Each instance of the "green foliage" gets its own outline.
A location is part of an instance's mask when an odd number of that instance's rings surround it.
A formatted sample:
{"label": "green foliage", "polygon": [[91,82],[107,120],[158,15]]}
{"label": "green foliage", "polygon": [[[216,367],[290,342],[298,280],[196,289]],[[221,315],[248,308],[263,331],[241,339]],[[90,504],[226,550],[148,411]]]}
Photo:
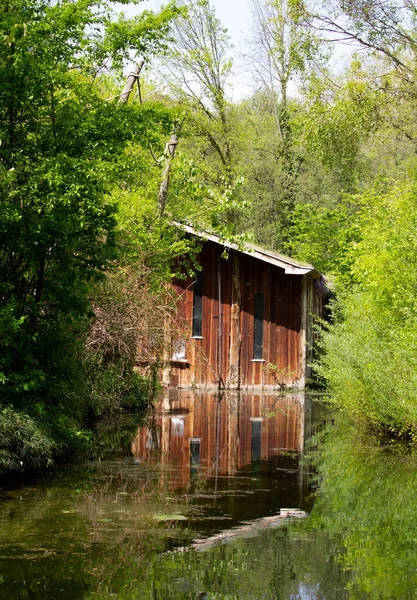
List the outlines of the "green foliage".
{"label": "green foliage", "polygon": [[294,224],[292,230],[292,238],[290,246],[292,256],[311,263],[321,272],[332,277],[339,282],[349,284],[352,278],[351,267],[352,260],[351,251],[351,246],[361,239],[361,233],[358,219],[361,209],[361,202],[359,198],[351,195],[343,195],[336,206],[332,207],[308,202],[298,204],[294,211]]}
{"label": "green foliage", "polygon": [[[227,228],[233,234],[238,233],[238,224],[242,215],[241,192],[241,174],[238,170],[234,152],[236,133],[239,129],[235,108],[228,98],[228,83],[232,72],[231,43],[227,31],[216,16],[215,11],[208,0],[188,0],[181,3],[186,10],[176,19],[174,28],[175,40],[165,62],[164,84],[168,83],[170,92],[182,108],[182,138],[179,151],[185,155],[182,166],[188,163],[192,178],[200,186],[199,211],[193,211],[197,222],[208,226]],[[203,210],[205,204],[209,210]]]}
{"label": "green foliage", "polygon": [[318,158],[323,165],[332,171],[339,187],[346,192],[351,192],[357,189],[366,172],[366,161],[360,150],[364,141],[377,124],[379,119],[378,108],[381,101],[381,94],[372,87],[359,61],[353,60],[350,68],[343,77],[342,85],[332,89],[326,80],[315,77],[310,79],[304,103],[305,112],[301,112],[297,127],[304,146]]}
{"label": "green foliage", "polygon": [[[415,352],[414,193],[404,182],[413,167],[417,139],[414,82],[414,8],[353,1],[326,8],[327,14],[310,14],[308,5],[297,0],[254,2],[257,77],[260,87],[251,97],[235,105],[228,99],[228,82],[232,71],[231,42],[208,0],[171,2],[157,14],[146,10],[131,18],[113,13],[112,2],[93,0],[5,0],[0,8],[0,384],[2,404],[34,419],[56,442],[54,452],[68,448],[82,438],[87,416],[144,403],[147,392],[134,366],[138,355],[154,365],[148,375],[155,379],[166,333],[164,323],[173,323],[174,302],[165,285],[174,273],[193,272],[198,249],[169,223],[173,220],[216,230],[221,236],[238,241],[252,235],[257,242],[313,263],[318,269],[331,274],[343,292],[334,313],[341,320],[326,333],[323,371],[340,402],[359,418],[367,418],[376,429],[409,436],[415,425]],[[338,31],[346,18],[347,36],[376,50],[387,62],[362,62],[355,56],[346,72],[336,79],[324,68],[328,55],[315,27],[319,18],[324,28],[331,26],[332,13]],[[142,86],[141,102],[118,103],[122,67],[136,52],[147,59],[162,54],[171,97],[158,95],[151,81]],[[166,218],[160,219],[156,203],[165,161],[154,161],[151,155],[161,156],[174,123],[182,137],[171,171]],[[397,190],[381,179],[388,175],[398,182]],[[291,99],[290,90],[297,80],[298,96]],[[382,26],[382,13],[390,25]]]}
{"label": "green foliage", "polygon": [[[169,47],[172,19],[180,15],[183,11],[176,6],[175,2],[171,1],[156,14],[146,9],[133,18],[129,18],[123,13],[116,19],[107,19],[104,39],[106,52],[113,56],[113,67],[117,66],[122,67],[125,62],[131,58],[132,50],[136,55],[149,59],[153,55],[166,53]],[[129,5],[130,0],[124,2]]]}
{"label": "green foliage", "polygon": [[94,429],[94,435],[92,439],[92,443],[89,449],[89,456],[91,456],[96,460],[107,460],[119,456],[123,457],[131,455],[132,442],[137,434],[138,429],[143,423],[146,413],[144,412],[131,411],[131,412],[112,415],[108,415],[98,421]]}
{"label": "green foliage", "polygon": [[341,36],[345,43],[350,43],[356,46],[361,46],[363,50],[378,58],[384,66],[388,65],[397,71],[401,79],[406,80],[408,84],[414,86],[413,77],[415,66],[416,47],[415,28],[416,22],[415,17],[416,3],[402,0],[398,2],[375,0],[362,0],[334,1],[325,0],[314,5],[314,13],[312,22],[323,31],[327,32],[328,38],[338,41]]}
{"label": "green foliage", "polygon": [[[252,67],[256,80],[260,85],[254,99],[261,109],[256,127],[265,139],[255,160],[256,168],[252,176],[257,184],[248,193],[255,191],[255,199],[260,198],[259,207],[260,219],[254,218],[257,235],[278,250],[289,252],[294,218],[294,210],[299,200],[300,180],[305,159],[305,152],[297,126],[305,116],[299,103],[291,99],[292,89],[299,86],[299,80],[307,81],[316,70],[321,68],[328,58],[322,41],[309,23],[309,14],[307,5],[304,1],[254,0],[252,4],[254,20],[251,49],[255,58]],[[248,137],[251,143],[259,137],[253,134]],[[247,156],[244,156],[244,169],[247,164]]]}
{"label": "green foliage", "polygon": [[[161,283],[169,281],[173,277],[176,261],[186,261],[191,265],[195,259],[197,246],[195,241],[187,239],[178,227],[172,224],[169,217],[164,219],[158,218],[157,213],[156,197],[153,193],[153,186],[148,183],[142,188],[136,187],[131,190],[115,192],[113,196],[120,204],[117,229],[119,248],[118,262],[120,267],[129,266],[146,271],[148,282],[153,290],[160,288]],[[179,195],[184,192],[185,198],[173,206],[170,217],[184,217],[188,208],[191,212],[197,201],[198,193],[187,194],[187,187],[194,186],[191,180],[177,182],[174,174],[174,184]]]}
{"label": "green foliage", "polygon": [[416,366],[417,362],[416,305],[417,208],[415,184],[393,186],[387,193],[372,192],[365,195],[363,211],[360,220],[361,240],[353,244],[350,252],[352,285],[338,300],[338,309],[342,315],[342,320],[331,326],[324,336],[325,353],[321,370],[327,379],[334,396],[334,401],[359,420],[365,421],[372,427],[389,435],[401,437],[414,436],[417,423],[417,407],[415,401],[417,390]]}
{"label": "green foliage", "polygon": [[117,187],[129,184],[142,162],[136,160],[124,161],[133,142],[144,146],[160,143],[160,137],[170,129],[171,112],[154,103],[143,107],[136,103],[123,104],[103,98],[102,93],[108,83],[108,75],[101,82],[99,73],[110,60],[115,67],[135,48],[145,55],[164,50],[169,23],[177,11],[171,3],[158,16],[146,11],[136,18],[114,20],[110,3],[79,0],[56,3],[51,0],[7,0],[0,7],[0,299],[0,375],[2,404],[14,407],[45,427],[54,442],[54,451],[68,449],[77,441],[77,432],[82,431],[87,413],[88,393],[82,364],[83,342],[92,315],[90,301],[92,286],[102,279],[107,266],[118,256],[117,223],[117,203],[110,193]]}
{"label": "green foliage", "polygon": [[415,457],[398,455],[379,445],[374,438],[357,425],[339,415],[335,424],[328,428],[323,443],[319,444],[321,456],[318,462],[320,478],[320,492],[312,512],[312,529],[327,534],[339,537],[336,559],[340,569],[349,574],[347,588],[349,598],[356,599],[368,598],[372,600],[400,600],[413,595],[417,583],[413,550],[417,533],[415,488],[417,481]]}
{"label": "green foliage", "polygon": [[20,471],[44,468],[51,466],[55,449],[55,443],[51,437],[42,430],[39,426],[31,417],[24,413],[15,411],[11,407],[7,407],[0,410],[0,474],[2,475],[11,471]]}
{"label": "green foliage", "polygon": [[[83,362],[89,398],[89,412],[96,417],[125,410],[135,410],[152,401],[159,384],[160,369],[167,342],[176,323],[175,315],[176,299],[172,289],[166,285],[175,274],[182,276],[194,269],[197,246],[195,241],[186,239],[180,229],[168,221],[157,216],[156,195],[152,194],[154,182],[150,181],[130,189],[116,190],[112,196],[120,205],[116,235],[118,246],[118,258],[107,267],[106,277],[91,288],[91,297],[94,315],[85,344]],[[137,365],[144,365],[139,374]]]}
{"label": "green foliage", "polygon": [[131,369],[127,369],[126,365],[116,359],[106,362],[104,357],[95,355],[86,359],[84,366],[89,395],[89,406],[90,414],[96,418],[128,410],[134,411],[146,407],[148,398],[148,383]]}

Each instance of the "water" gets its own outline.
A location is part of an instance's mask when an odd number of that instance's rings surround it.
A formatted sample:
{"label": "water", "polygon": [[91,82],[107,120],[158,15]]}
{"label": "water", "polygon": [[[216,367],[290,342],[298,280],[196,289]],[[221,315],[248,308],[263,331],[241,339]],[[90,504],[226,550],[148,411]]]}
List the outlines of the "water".
{"label": "water", "polygon": [[163,398],[144,425],[138,428],[125,455],[62,471],[58,476],[0,492],[0,598],[56,599],[107,598],[133,599],[260,598],[291,600],[330,600],[416,597],[417,577],[414,563],[417,535],[415,520],[417,477],[413,458],[399,458],[376,448],[360,445],[346,434],[349,428],[333,425],[321,452],[319,497],[315,500],[318,481],[305,445],[312,433],[321,428],[326,420],[322,405],[304,396],[184,394]]}

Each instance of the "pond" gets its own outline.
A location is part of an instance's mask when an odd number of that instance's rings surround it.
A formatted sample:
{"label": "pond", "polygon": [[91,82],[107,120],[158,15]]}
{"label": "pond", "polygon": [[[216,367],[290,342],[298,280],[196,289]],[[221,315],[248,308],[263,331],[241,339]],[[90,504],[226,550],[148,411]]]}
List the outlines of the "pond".
{"label": "pond", "polygon": [[[133,435],[126,455],[92,461],[86,465],[69,468],[50,478],[0,491],[0,598],[59,599],[103,598],[138,599],[193,599],[197,598],[314,600],[356,598],[415,598],[417,578],[414,562],[417,540],[415,521],[416,464],[413,458],[396,457],[375,446],[367,447],[348,437],[349,428],[333,423],[321,402],[302,394],[287,396],[246,394],[186,393],[171,392],[158,403]],[[321,446],[318,478],[311,464],[312,452],[307,443],[313,433],[323,428],[325,421],[330,421],[330,430]]]}

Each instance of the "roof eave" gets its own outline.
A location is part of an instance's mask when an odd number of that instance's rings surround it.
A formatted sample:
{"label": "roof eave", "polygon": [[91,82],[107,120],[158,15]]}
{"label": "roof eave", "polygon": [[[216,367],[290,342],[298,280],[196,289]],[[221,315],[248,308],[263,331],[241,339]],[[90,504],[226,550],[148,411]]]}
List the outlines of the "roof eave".
{"label": "roof eave", "polygon": [[241,248],[237,245],[226,240],[221,240],[220,237],[205,231],[197,231],[192,227],[184,224],[174,223],[185,231],[202,239],[208,240],[227,248],[235,250],[248,256],[256,258],[262,261],[275,266],[284,270],[285,274],[294,275],[299,275],[303,276],[311,273],[313,277],[321,277],[320,273],[314,269],[312,265],[298,263],[288,258],[281,256],[277,256],[247,244],[245,248]]}

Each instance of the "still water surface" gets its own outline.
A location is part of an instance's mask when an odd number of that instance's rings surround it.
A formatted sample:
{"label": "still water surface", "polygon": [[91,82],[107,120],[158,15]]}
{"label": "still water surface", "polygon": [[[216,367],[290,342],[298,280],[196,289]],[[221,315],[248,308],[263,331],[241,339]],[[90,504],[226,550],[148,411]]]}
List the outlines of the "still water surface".
{"label": "still water surface", "polygon": [[[371,448],[359,448],[332,424],[323,452],[319,478],[312,472],[310,451],[306,451],[307,441],[326,421],[321,403],[306,396],[187,394],[170,394],[159,403],[133,435],[126,455],[70,469],[49,480],[0,491],[0,598],[57,599],[105,598],[136,599],[223,599],[342,600],[349,598],[417,598],[417,529],[414,524],[417,488],[415,462]],[[403,514],[398,492],[398,478],[402,479],[402,499],[406,506]],[[395,473],[396,483],[389,477]]]}

